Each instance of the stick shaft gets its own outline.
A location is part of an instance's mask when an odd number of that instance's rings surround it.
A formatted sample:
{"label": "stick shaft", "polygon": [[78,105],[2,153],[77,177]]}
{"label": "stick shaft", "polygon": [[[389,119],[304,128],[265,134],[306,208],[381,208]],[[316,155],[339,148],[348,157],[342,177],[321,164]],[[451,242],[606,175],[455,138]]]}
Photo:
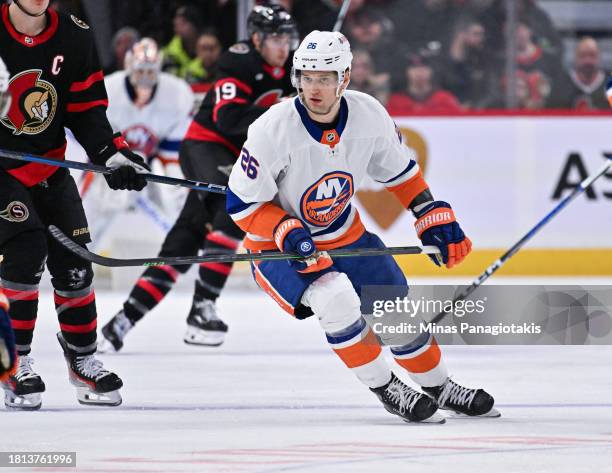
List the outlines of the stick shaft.
{"label": "stick shaft", "polygon": [[351,0],[344,0],[339,11],[337,19],[332,31],[337,32],[341,30],[344,20],[347,14],[348,10],[350,6]]}
{"label": "stick shaft", "polygon": [[[115,267],[138,266],[150,266],[169,265],[173,266],[194,264],[210,262],[221,263],[240,262],[244,261],[248,262],[260,260],[280,260],[301,259],[299,255],[272,251],[242,254],[226,253],[211,254],[200,256],[141,258],[137,259],[118,259],[105,257],[91,252],[78,244],[65,235],[59,228],[51,225],[48,230],[57,241],[69,250],[86,260],[104,266]],[[405,247],[340,249],[329,250],[328,254],[332,257],[354,257],[407,254],[439,254],[438,248],[433,246],[409,246]]]}
{"label": "stick shaft", "polygon": [[[0,149],[0,157],[22,161],[31,162],[53,166],[84,171],[89,171],[104,174],[109,174],[113,170],[104,166],[89,163],[85,163],[67,160],[62,161],[40,156]],[[147,173],[143,175],[147,181],[168,185],[179,186],[189,188],[198,191],[202,191],[225,194],[227,189],[225,186],[194,181]]]}
{"label": "stick shaft", "polygon": [[[454,300],[454,302],[465,299],[500,268],[515,254],[537,233],[564,208],[579,195],[583,193],[588,188],[599,178],[608,172],[612,167],[612,155],[607,156],[608,160],[597,173],[584,179],[573,191],[564,198],[543,218],[506,252],[480,275],[458,296]],[[431,320],[432,323],[437,323],[446,316],[449,312],[442,312]]]}

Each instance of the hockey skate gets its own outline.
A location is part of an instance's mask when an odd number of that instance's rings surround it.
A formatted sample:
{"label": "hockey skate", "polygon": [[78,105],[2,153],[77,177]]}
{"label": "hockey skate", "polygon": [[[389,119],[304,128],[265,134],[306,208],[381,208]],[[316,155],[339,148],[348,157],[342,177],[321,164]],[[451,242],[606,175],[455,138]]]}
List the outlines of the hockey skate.
{"label": "hockey skate", "polygon": [[57,338],[63,350],[67,365],[71,384],[76,387],[78,402],[85,405],[100,405],[117,406],[121,404],[122,400],[119,390],[123,385],[122,380],[115,374],[104,369],[102,362],[96,359],[94,355],[80,355],[69,349],[61,333],[58,331]]}
{"label": "hockey skate", "polygon": [[40,376],[34,372],[31,365],[35,362],[29,355],[24,355],[19,357],[17,369],[15,375],[11,376],[6,382],[2,383],[2,386],[5,391],[5,406],[10,409],[37,410],[41,408],[42,402],[41,393],[45,391],[45,385]]}
{"label": "hockey skate", "polygon": [[436,387],[423,387],[423,390],[434,399],[435,399],[441,409],[452,411],[454,417],[500,417],[501,413],[493,407],[494,403],[494,398],[482,389],[473,389],[464,387],[456,383],[449,377],[443,385]]}
{"label": "hockey skate", "polygon": [[390,382],[385,385],[378,388],[370,388],[378,397],[387,411],[400,417],[406,422],[433,423],[444,423],[445,419],[440,415],[436,413],[438,406],[436,402],[428,396],[412,389],[401,381],[393,372]]}
{"label": "hockey skate", "polygon": [[218,317],[215,302],[208,299],[204,299],[200,301],[194,301],[187,319],[187,330],[184,337],[184,342],[188,344],[208,346],[218,346],[222,344],[229,327]]}
{"label": "hockey skate", "polygon": [[123,341],[128,332],[133,328],[134,324],[127,317],[122,309],[105,325],[103,327],[101,331],[102,337],[98,344],[98,350],[103,353],[112,352],[118,352],[124,345]]}

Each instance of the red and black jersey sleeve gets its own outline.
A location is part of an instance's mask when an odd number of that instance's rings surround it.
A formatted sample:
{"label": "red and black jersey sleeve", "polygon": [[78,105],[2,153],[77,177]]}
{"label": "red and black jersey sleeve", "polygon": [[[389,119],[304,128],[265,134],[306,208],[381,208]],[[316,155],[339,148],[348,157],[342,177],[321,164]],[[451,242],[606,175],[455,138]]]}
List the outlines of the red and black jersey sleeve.
{"label": "red and black jersey sleeve", "polygon": [[66,107],[66,117],[65,124],[72,132],[91,158],[95,158],[101,148],[113,140],[113,130],[107,119],[106,112],[108,105],[108,99],[104,83],[104,77],[91,33],[87,30],[79,33],[79,55],[81,62],[75,73],[69,86]]}
{"label": "red and black jersey sleeve", "polygon": [[250,124],[268,109],[254,104],[253,83],[257,68],[255,53],[253,49],[246,53],[235,53],[231,49],[222,55],[219,62],[219,77],[210,92],[213,102],[212,119],[220,133],[235,135],[245,135]]}

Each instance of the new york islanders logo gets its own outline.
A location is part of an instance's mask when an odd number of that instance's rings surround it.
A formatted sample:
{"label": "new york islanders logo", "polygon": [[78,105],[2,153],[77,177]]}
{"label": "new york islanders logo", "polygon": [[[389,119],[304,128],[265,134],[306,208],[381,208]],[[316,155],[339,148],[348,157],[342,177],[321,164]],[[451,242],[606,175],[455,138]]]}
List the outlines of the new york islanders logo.
{"label": "new york islanders logo", "polygon": [[9,83],[9,89],[13,98],[11,106],[6,116],[2,117],[0,121],[3,125],[12,130],[15,135],[24,134],[33,135],[41,133],[51,124],[57,109],[57,92],[52,84],[40,79],[42,70],[27,70],[13,77]]}
{"label": "new york islanders logo", "polygon": [[131,149],[140,153],[146,157],[153,156],[157,149],[159,142],[159,140],[152,130],[150,130],[147,126],[140,124],[135,124],[123,130],[123,135]]}
{"label": "new york islanders logo", "polygon": [[335,220],[345,209],[354,193],[353,178],[349,173],[337,171],[326,174],[318,181],[309,187],[307,191],[303,194],[301,201],[301,210],[303,218],[310,224],[316,226],[325,227]]}

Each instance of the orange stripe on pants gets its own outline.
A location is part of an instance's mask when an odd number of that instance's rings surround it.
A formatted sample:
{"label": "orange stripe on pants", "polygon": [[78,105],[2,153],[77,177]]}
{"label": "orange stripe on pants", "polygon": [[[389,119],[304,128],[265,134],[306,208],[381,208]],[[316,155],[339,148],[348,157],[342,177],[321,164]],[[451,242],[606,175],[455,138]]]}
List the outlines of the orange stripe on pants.
{"label": "orange stripe on pants", "polygon": [[369,330],[365,338],[350,346],[334,350],[348,368],[353,368],[362,366],[375,360],[380,354],[382,350],[380,344],[371,330]]}
{"label": "orange stripe on pants", "polygon": [[410,372],[415,373],[425,373],[437,367],[441,358],[441,352],[436,340],[432,338],[431,346],[424,352],[413,358],[395,358],[396,362],[401,366]]}

